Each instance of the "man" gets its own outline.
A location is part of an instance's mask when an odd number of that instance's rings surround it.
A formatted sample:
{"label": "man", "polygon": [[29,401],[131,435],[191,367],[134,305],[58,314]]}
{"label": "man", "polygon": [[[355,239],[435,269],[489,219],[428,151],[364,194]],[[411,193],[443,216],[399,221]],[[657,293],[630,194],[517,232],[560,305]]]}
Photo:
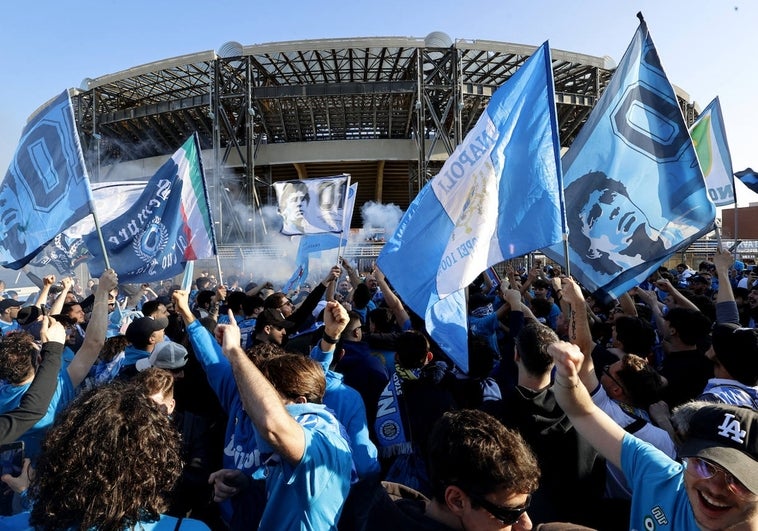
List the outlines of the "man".
{"label": "man", "polygon": [[[562,281],[563,300],[570,305],[569,318],[570,341],[579,346],[582,352],[593,353],[585,358],[580,373],[581,380],[592,396],[592,401],[626,431],[649,443],[673,459],[676,455],[676,449],[673,441],[666,431],[652,424],[648,411],[649,407],[661,398],[666,382],[658,372],[641,357],[633,354],[627,354],[602,368],[601,376],[597,377],[593,357],[597,351],[591,336],[584,299],[580,287],[571,279],[565,277]],[[611,464],[607,463],[606,497],[615,500],[631,500],[631,493],[623,473]],[[628,510],[628,502],[620,502],[613,508],[620,513]],[[617,321],[620,325],[628,320],[633,322],[637,318],[621,317]],[[627,518],[628,514],[611,514],[607,517]],[[631,340],[621,346],[632,345]],[[643,336],[641,329],[636,335]],[[644,340],[638,338],[643,345]]]}
{"label": "man", "polygon": [[674,412],[674,420],[684,440],[678,454],[686,459],[683,466],[625,431],[593,403],[579,376],[584,357],[577,346],[561,342],[550,346],[549,351],[556,363],[555,390],[556,398],[579,432],[608,460],[624,471],[632,491],[632,500],[630,529],[719,530],[758,530],[758,414],[749,409],[722,404],[690,403]]}
{"label": "man", "polygon": [[127,328],[125,334],[126,338],[129,343],[124,352],[125,356],[121,367],[119,371],[119,378],[129,378],[135,375],[137,372],[135,365],[138,360],[149,358],[155,347],[165,339],[165,329],[169,323],[167,318],[140,317],[133,320]]}
{"label": "man", "polygon": [[626,187],[620,182],[610,178],[601,172],[592,172],[582,176],[567,186],[565,190],[566,203],[579,206],[577,210],[568,214],[569,244],[584,263],[601,273],[611,275],[647,262],[652,258],[662,256],[668,247],[660,230],[650,226],[646,214],[630,200]]}
{"label": "man", "polygon": [[0,332],[2,335],[6,335],[11,332],[19,329],[20,327],[16,319],[22,304],[17,300],[8,298],[0,301]]}
{"label": "man", "polygon": [[604,486],[604,463],[597,453],[577,432],[564,412],[556,403],[551,382],[552,360],[547,352],[548,346],[559,341],[556,333],[547,326],[530,320],[519,330],[511,330],[517,334],[514,357],[518,370],[517,386],[504,396],[497,416],[506,427],[519,431],[533,450],[538,460],[543,477],[533,496],[532,515],[536,522],[570,521],[588,525],[595,525],[598,511],[586,512],[587,504],[600,507]]}
{"label": "man", "polygon": [[305,212],[308,206],[310,199],[308,188],[305,182],[291,181],[284,183],[281,187],[281,191],[278,196],[279,208],[279,213],[282,217],[283,221],[282,233],[286,235],[294,235],[303,234],[306,230],[306,225]]}
{"label": "man", "polygon": [[324,373],[317,362],[297,354],[289,354],[264,360],[260,371],[240,346],[239,327],[231,319],[231,323],[217,327],[217,337],[222,338],[224,355],[230,360],[243,403],[256,428],[258,448],[262,454],[271,456],[266,463],[266,483],[267,499],[259,529],[302,529],[305,524],[316,529],[334,529],[350,488],[352,464],[350,445],[341,432],[341,428],[335,417],[321,404],[326,386]]}
{"label": "man", "polygon": [[363,341],[362,325],[360,317],[357,312],[348,312],[349,318],[348,324],[342,335],[341,344],[345,355],[336,363],[335,371],[344,375],[344,383],[360,393],[365,406],[368,425],[373,426],[376,419],[377,406],[381,393],[389,382],[389,378],[386,368],[380,359],[372,354],[369,344]]}
{"label": "man", "polygon": [[[65,365],[60,371],[56,390],[44,417],[27,432],[22,439],[26,444],[25,451],[29,457],[35,458],[39,452],[41,439],[52,424],[56,414],[63,409],[74,397],[77,388],[87,375],[102,349],[105,342],[105,334],[107,327],[107,289],[96,293],[94,309],[89,324],[89,333],[70,363]],[[28,351],[17,350],[14,355],[0,356],[0,371],[5,375],[0,382],[0,413],[8,411],[16,407],[33,380],[36,372],[32,357]],[[117,286],[117,277],[114,271],[109,269],[104,272],[100,280],[101,286],[113,287]]]}
{"label": "man", "polygon": [[288,330],[293,329],[293,323],[285,319],[279,310],[271,309],[266,309],[258,315],[253,332],[253,337],[252,344],[253,346],[259,343],[273,343],[279,346],[283,346]]}
{"label": "man", "polygon": [[672,408],[698,396],[708,381],[713,375],[713,367],[700,346],[707,337],[711,327],[711,321],[701,312],[693,309],[685,308],[673,308],[668,311],[664,318],[664,327],[660,331],[663,335],[664,342],[668,345],[668,350],[664,357],[660,372],[666,378],[668,385],[664,392],[664,399]]}
{"label": "man", "polygon": [[394,503],[388,496],[382,496],[369,515],[366,531],[405,530],[450,531],[455,530],[527,530],[532,528],[527,512],[532,494],[537,489],[540,472],[536,459],[518,432],[509,430],[488,414],[475,410],[462,410],[446,413],[436,422],[430,435],[428,463],[432,489],[431,499],[400,485],[386,485],[390,493],[394,493],[398,499]]}
{"label": "man", "polygon": [[135,367],[138,372],[143,372],[152,367],[164,369],[170,372],[175,379],[183,378],[183,369],[187,362],[188,358],[188,352],[185,347],[177,343],[169,341],[164,341],[156,345],[149,357],[140,359],[135,363]]}

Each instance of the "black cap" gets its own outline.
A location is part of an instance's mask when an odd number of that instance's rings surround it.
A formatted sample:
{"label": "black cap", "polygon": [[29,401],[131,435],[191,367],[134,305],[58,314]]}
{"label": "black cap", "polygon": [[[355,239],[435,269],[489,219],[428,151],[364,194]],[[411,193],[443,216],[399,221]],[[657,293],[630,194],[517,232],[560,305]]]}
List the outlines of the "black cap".
{"label": "black cap", "polygon": [[168,319],[164,317],[159,318],[147,317],[140,317],[131,322],[127,328],[125,334],[127,340],[138,348],[145,345],[153,332],[165,329],[168,325]]}
{"label": "black cap", "polygon": [[258,333],[267,325],[273,326],[278,328],[291,329],[295,324],[285,319],[281,312],[277,309],[272,309],[268,308],[259,314],[256,319],[255,332]]}

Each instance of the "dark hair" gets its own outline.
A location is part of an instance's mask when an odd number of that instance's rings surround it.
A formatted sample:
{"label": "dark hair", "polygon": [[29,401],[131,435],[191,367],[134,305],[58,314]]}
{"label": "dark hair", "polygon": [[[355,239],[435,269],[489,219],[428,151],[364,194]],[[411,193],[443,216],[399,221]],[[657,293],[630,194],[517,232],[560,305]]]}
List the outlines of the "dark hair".
{"label": "dark hair", "polygon": [[260,366],[264,360],[287,353],[281,346],[274,343],[266,343],[258,343],[246,349],[245,352],[248,357],[256,366]]}
{"label": "dark hair", "polygon": [[0,380],[4,380],[13,385],[19,385],[28,377],[34,366],[33,362],[37,352],[35,345],[33,336],[27,332],[21,331],[14,331],[3,337],[0,343]]}
{"label": "dark hair", "polygon": [[230,309],[236,314],[243,308],[243,305],[247,296],[244,292],[238,291],[233,291],[227,294],[226,301],[226,306]]}
{"label": "dark hair", "polygon": [[582,210],[588,204],[591,191],[598,191],[615,192],[628,197],[628,192],[625,186],[620,182],[607,177],[605,173],[597,171],[585,174],[566,186],[564,192],[566,204],[570,204],[574,206],[567,214],[567,223],[569,230],[569,244],[582,260],[598,272],[609,275],[622,271],[622,267],[611,260],[608,253],[600,252],[598,256],[589,256],[591,241],[583,232],[584,222],[582,215]]}
{"label": "dark hair", "polygon": [[215,294],[213,290],[201,290],[197,295],[195,299],[195,303],[196,307],[206,309],[209,307]]}
{"label": "dark hair", "polygon": [[156,521],[168,505],[166,501],[181,474],[182,466],[179,435],[171,421],[152,400],[146,399],[142,391],[131,383],[114,382],[82,394],[61,414],[43,442],[35,476],[29,488],[30,497],[33,502],[29,523],[39,529],[54,530],[71,528],[116,531],[135,527],[140,521]]}
{"label": "dark hair", "polygon": [[390,309],[386,307],[381,307],[368,312],[368,322],[374,324],[376,332],[385,333],[392,332],[395,321],[394,315]]}
{"label": "dark hair", "polygon": [[157,300],[150,300],[143,303],[142,308],[142,312],[144,316],[151,316],[157,311],[159,307],[162,303]]}
{"label": "dark hair", "polygon": [[242,309],[246,317],[252,315],[256,308],[264,308],[264,300],[260,296],[256,295],[257,296],[246,296],[242,303]]}
{"label": "dark hair", "polygon": [[124,335],[117,335],[106,339],[98,357],[100,361],[108,362],[112,361],[117,355],[125,350],[129,342]]}
{"label": "dark hair", "polygon": [[430,346],[426,337],[420,332],[413,330],[409,330],[399,335],[396,340],[396,361],[402,367],[407,369],[420,368],[424,365]]}
{"label": "dark hair", "polygon": [[623,386],[632,406],[646,409],[652,404],[661,400],[662,392],[665,387],[666,383],[662,376],[642,357],[632,354],[626,354],[621,360],[622,364],[621,368],[616,375]]}
{"label": "dark hair", "polygon": [[494,367],[495,362],[498,358],[497,352],[493,349],[485,338],[469,333],[468,340],[469,376],[472,378],[487,378]]}
{"label": "dark hair", "polygon": [[268,309],[278,309],[286,302],[288,298],[286,294],[282,292],[276,292],[269,295],[264,301],[264,307]]}
{"label": "dark hair", "polygon": [[212,283],[211,279],[209,277],[205,276],[200,276],[202,277],[198,277],[195,281],[195,284],[198,290],[203,291],[201,290],[206,290]]}
{"label": "dark hair", "polygon": [[532,321],[525,324],[517,336],[515,343],[521,362],[528,373],[537,376],[543,375],[550,370],[553,363],[552,358],[547,350],[550,345],[559,341],[559,338],[553,330],[547,326]]}
{"label": "dark hair", "polygon": [[664,318],[676,331],[682,342],[687,345],[696,345],[707,337],[711,328],[711,321],[702,312],[687,308],[672,308],[667,313]]}
{"label": "dark hair", "polygon": [[636,317],[626,316],[621,316],[616,318],[613,324],[615,327],[617,340],[622,343],[624,352],[636,354],[645,357],[649,354],[655,344],[656,338],[655,332],[652,326],[648,323]]}
{"label": "dark hair", "polygon": [[361,309],[366,308],[371,299],[371,294],[369,289],[367,285],[363,283],[359,283],[355,288],[353,294],[353,303],[356,308]]}
{"label": "dark hair", "polygon": [[444,503],[447,486],[456,485],[467,493],[474,493],[482,497],[500,490],[505,490],[508,495],[530,494],[537,489],[540,472],[536,458],[520,434],[507,428],[492,416],[481,411],[464,409],[445,413],[435,424],[429,437],[428,464],[433,499]]}

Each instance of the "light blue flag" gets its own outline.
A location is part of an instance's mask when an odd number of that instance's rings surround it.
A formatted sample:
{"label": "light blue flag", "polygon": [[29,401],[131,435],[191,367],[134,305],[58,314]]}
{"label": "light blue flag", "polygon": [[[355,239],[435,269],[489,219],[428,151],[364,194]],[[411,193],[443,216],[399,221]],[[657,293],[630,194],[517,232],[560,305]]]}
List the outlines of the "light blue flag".
{"label": "light blue flag", "polygon": [[0,266],[19,270],[41,251],[43,247],[66,228],[91,213],[92,194],[74,119],[73,111],[68,91],[64,91],[37,114],[24,128],[17,148],[4,179],[0,185]]}
{"label": "light blue flag", "polygon": [[717,96],[702,112],[695,123],[690,128],[690,132],[705,180],[708,194],[716,206],[724,206],[733,204],[735,200],[733,181],[733,171],[719,99]]}
{"label": "light blue flag", "polygon": [[467,320],[464,290],[484,269],[502,261],[560,241],[562,229],[559,141],[554,98],[550,50],[546,41],[494,95],[476,125],[446,162],[440,172],[424,187],[403,216],[394,235],[385,245],[378,259],[379,266],[411,309],[425,318],[427,331],[462,371],[468,372]]}
{"label": "light blue flag", "polygon": [[[158,170],[146,185],[142,193],[132,206],[119,216],[102,226],[102,233],[111,266],[118,274],[120,283],[145,283],[170,278],[182,273],[188,261],[213,256],[215,245],[212,232],[205,228],[213,226],[204,185],[204,179],[197,135],[193,135]],[[100,276],[104,268],[104,260],[97,239],[97,234],[93,232],[84,237],[85,243],[94,257],[88,264],[92,276]]]}
{"label": "light blue flag", "polygon": [[[645,23],[640,17],[641,23],[608,86],[569,150],[562,159],[571,274],[590,290],[601,289],[615,298],[641,282],[670,256],[712,229],[716,210],[708,195],[696,154],[673,89],[666,77]],[[565,263],[562,245],[543,250],[547,256],[560,263]]]}

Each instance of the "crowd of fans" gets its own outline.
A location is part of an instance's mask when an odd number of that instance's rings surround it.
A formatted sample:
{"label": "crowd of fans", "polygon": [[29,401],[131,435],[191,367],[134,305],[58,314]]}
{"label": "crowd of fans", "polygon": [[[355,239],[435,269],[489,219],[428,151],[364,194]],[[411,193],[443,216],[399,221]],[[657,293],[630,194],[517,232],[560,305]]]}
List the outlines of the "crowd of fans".
{"label": "crowd of fans", "polygon": [[[465,375],[443,354],[379,269],[359,271],[343,258],[318,284],[303,286],[297,294],[276,291],[273,284],[228,276],[223,284],[204,271],[189,291],[171,283],[122,286],[111,269],[85,287],[69,278],[44,277],[39,294],[26,303],[0,285],[0,438],[3,461],[0,529],[463,530],[514,529],[757,529],[758,521],[758,272],[721,250],[694,270],[684,263],[671,270],[663,268],[615,301],[594,297],[556,267],[536,263],[529,269],[507,267],[501,282],[484,273],[468,287],[469,371]],[[4,465],[22,445],[25,458],[18,471]]]}

